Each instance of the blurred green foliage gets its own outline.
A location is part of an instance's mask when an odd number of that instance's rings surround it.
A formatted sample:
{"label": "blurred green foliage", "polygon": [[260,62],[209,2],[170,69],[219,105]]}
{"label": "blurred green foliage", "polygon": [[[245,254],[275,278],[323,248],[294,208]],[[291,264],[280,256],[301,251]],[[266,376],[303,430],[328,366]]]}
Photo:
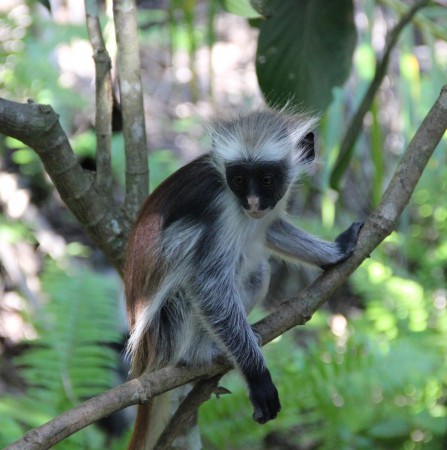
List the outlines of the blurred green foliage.
{"label": "blurred green foliage", "polygon": [[47,15],[33,14],[35,4],[31,1],[29,6],[25,4],[17,6],[7,13],[0,13],[0,27],[3,31],[0,41],[0,59],[2,63],[0,69],[0,96],[11,99],[32,99],[38,103],[51,104],[60,115],[62,124],[67,131],[71,130],[73,115],[84,108],[87,102],[83,97],[75,94],[72,89],[61,81],[59,69],[53,55],[61,45],[69,43],[77,39],[85,39],[87,35],[85,26],[77,26],[68,24],[58,25]]}

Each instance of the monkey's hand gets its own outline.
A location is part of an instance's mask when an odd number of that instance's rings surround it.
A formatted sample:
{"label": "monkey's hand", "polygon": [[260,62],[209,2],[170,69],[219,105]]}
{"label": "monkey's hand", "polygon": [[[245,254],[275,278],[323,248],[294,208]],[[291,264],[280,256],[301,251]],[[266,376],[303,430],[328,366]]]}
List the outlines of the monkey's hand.
{"label": "monkey's hand", "polygon": [[249,394],[250,400],[254,409],[253,420],[261,424],[264,424],[269,421],[276,418],[277,415],[281,408],[278,393],[276,388],[272,381],[272,379],[268,369],[265,369],[260,373],[255,374],[248,379],[247,379],[249,390]]}
{"label": "monkey's hand", "polygon": [[351,256],[355,249],[359,233],[364,224],[363,222],[354,222],[351,226],[337,237],[335,241],[338,247],[341,256],[336,262],[329,264],[322,265],[321,268],[325,270],[345,260]]}

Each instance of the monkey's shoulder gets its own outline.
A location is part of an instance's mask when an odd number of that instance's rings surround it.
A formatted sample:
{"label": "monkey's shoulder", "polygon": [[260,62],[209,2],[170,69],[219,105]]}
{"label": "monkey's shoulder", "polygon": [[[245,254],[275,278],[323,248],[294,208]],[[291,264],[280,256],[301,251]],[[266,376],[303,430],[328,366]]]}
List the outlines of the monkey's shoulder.
{"label": "monkey's shoulder", "polygon": [[215,199],[225,190],[223,179],[211,162],[210,155],[205,154],[180,168],[159,185],[147,199],[142,208],[140,214],[146,221],[156,217],[162,219],[162,228],[165,229],[180,220],[193,223],[214,221],[218,214]]}

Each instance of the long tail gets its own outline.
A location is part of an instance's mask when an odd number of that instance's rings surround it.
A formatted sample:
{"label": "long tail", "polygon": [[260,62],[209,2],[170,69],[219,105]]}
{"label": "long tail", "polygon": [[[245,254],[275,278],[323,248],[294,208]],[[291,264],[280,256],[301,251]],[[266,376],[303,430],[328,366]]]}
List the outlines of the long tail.
{"label": "long tail", "polygon": [[138,405],[136,420],[135,421],[134,428],[127,450],[152,450],[169,420],[169,414],[170,398],[169,391],[144,404]]}

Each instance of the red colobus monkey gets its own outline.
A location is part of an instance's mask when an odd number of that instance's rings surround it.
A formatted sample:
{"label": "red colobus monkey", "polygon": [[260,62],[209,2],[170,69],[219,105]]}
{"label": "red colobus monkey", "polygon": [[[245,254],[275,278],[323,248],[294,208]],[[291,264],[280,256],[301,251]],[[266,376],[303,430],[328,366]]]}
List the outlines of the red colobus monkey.
{"label": "red colobus monkey", "polygon": [[[292,262],[302,261],[326,268],[348,258],[354,250],[361,223],[354,223],[333,242],[324,241],[295,227],[288,221],[286,206],[295,181],[310,168],[314,158],[314,139],[311,131],[316,122],[315,118],[266,110],[249,113],[234,120],[215,123],[212,133],[212,150],[181,168],[161,184],[147,199],[130,234],[125,271],[125,290],[131,334],[128,344],[128,351],[131,357],[131,373],[135,378],[144,372],[179,363],[191,365],[210,363],[218,354],[225,354],[235,365],[246,381],[255,421],[262,424],[276,417],[281,408],[278,394],[261,351],[258,338],[247,320],[247,315],[257,302],[265,296],[269,284],[270,270],[268,259],[272,255]],[[135,428],[129,449],[150,449],[153,442],[146,422],[151,405],[140,405]]]}

